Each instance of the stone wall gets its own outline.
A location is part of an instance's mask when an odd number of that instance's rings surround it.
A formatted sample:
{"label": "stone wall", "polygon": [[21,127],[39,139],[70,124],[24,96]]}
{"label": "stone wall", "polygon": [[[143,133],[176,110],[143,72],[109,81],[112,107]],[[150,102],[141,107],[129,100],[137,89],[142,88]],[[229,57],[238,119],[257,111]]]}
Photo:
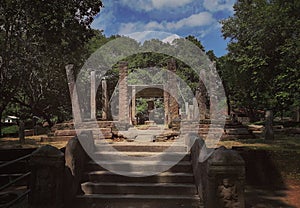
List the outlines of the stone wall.
{"label": "stone wall", "polygon": [[204,202],[205,207],[232,208],[244,208],[245,206],[244,192],[245,174],[245,165],[244,161],[238,153],[232,150],[229,150],[224,147],[221,147],[215,150],[209,157],[209,158],[203,161],[201,159],[201,154],[209,151],[206,147],[204,141],[195,134],[189,136],[194,142],[191,151],[193,171],[194,173],[195,181],[200,199]]}

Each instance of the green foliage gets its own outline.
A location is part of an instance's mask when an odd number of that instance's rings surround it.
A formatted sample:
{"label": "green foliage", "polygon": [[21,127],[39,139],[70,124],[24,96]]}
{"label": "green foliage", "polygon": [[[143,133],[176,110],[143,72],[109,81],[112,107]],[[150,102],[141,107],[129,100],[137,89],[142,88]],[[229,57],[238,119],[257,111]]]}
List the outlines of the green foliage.
{"label": "green foliage", "polygon": [[230,43],[228,46],[229,54],[221,59],[221,73],[225,81],[230,92],[231,101],[238,107],[242,106],[252,110],[266,108],[273,109],[278,112],[287,109],[292,105],[299,105],[299,92],[300,82],[299,63],[300,51],[299,47],[300,23],[299,17],[300,1],[271,0],[273,1],[261,0],[240,0],[234,5],[235,15],[221,22],[223,25],[222,30],[225,38],[230,38]]}
{"label": "green foliage", "polygon": [[136,114],[143,114],[147,115],[148,113],[148,106],[147,99],[141,98],[140,98],[136,100]]}
{"label": "green foliage", "polygon": [[17,134],[19,130],[19,129],[18,125],[15,125],[11,126],[3,127],[1,133],[2,131],[2,135],[8,135]]}
{"label": "green foliage", "polygon": [[188,36],[184,39],[188,40],[194,44],[199,48],[201,49],[201,51],[205,52],[205,48],[204,47],[201,43],[196,37],[190,35]]}
{"label": "green foliage", "polygon": [[0,101],[0,118],[3,111],[10,102],[21,104],[22,107],[30,110],[33,115],[44,117],[50,124],[52,116],[56,115],[61,119],[66,119],[66,115],[71,113],[70,104],[64,66],[69,63],[73,63],[78,67],[82,64],[86,54],[85,45],[94,34],[90,27],[93,18],[100,10],[102,3],[100,0],[58,1],[60,0],[48,1],[8,0],[1,0],[0,5],[0,57],[1,61],[0,66],[0,73],[1,77],[0,92],[3,96]]}

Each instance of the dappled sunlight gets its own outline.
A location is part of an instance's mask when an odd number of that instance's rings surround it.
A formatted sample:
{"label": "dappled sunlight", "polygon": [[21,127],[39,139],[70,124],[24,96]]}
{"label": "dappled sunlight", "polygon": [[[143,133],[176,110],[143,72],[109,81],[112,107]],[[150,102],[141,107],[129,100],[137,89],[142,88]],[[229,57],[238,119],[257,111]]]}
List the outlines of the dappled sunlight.
{"label": "dappled sunlight", "polygon": [[61,148],[65,147],[67,143],[67,141],[48,142],[41,142],[41,137],[47,136],[45,135],[40,135],[38,136],[30,136],[25,138],[25,143],[21,144],[19,141],[19,138],[8,137],[0,138],[0,149],[14,149],[19,148],[23,149],[30,148],[37,148],[46,145],[51,145],[56,147],[60,149]]}

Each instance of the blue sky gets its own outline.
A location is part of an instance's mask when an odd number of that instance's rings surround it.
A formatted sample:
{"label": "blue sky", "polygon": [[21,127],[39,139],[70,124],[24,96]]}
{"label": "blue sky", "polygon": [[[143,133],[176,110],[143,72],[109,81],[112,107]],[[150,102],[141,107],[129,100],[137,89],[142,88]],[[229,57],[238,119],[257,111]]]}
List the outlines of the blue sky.
{"label": "blue sky", "polygon": [[137,32],[152,31],[159,31],[179,35],[177,36],[185,37],[189,35],[193,35],[199,39],[204,46],[206,50],[213,50],[217,56],[221,56],[227,53],[226,49],[227,41],[223,39],[221,32],[221,27],[219,20],[227,18],[233,15],[233,5],[236,0],[103,0],[104,6],[92,24],[92,28],[103,30],[105,35],[108,36],[115,34],[125,35]]}

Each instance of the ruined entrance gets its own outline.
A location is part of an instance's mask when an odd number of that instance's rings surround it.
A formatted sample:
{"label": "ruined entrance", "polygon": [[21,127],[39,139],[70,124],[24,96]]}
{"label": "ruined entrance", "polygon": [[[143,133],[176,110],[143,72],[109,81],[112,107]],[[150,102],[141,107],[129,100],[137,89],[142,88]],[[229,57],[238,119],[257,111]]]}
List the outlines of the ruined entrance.
{"label": "ruined entrance", "polygon": [[151,123],[162,124],[167,124],[165,117],[165,112],[163,104],[164,104],[164,85],[129,85],[129,97],[131,98],[130,111],[130,121],[132,125],[151,124]]}
{"label": "ruined entrance", "polygon": [[[147,123],[157,123],[167,125],[171,124],[174,121],[180,119],[180,108],[179,102],[180,96],[175,73],[176,71],[176,67],[175,60],[171,59],[168,64],[168,71],[172,73],[167,73],[166,81],[162,84],[128,84],[128,62],[123,62],[119,63],[119,74],[117,102],[118,109],[115,118],[117,117],[118,122],[125,123],[132,125]],[[110,109],[108,107],[108,99],[106,85],[102,85],[103,94],[103,115],[108,115]],[[145,112],[138,112],[136,108],[139,104],[141,100],[148,103]],[[103,116],[104,120],[108,118]]]}

